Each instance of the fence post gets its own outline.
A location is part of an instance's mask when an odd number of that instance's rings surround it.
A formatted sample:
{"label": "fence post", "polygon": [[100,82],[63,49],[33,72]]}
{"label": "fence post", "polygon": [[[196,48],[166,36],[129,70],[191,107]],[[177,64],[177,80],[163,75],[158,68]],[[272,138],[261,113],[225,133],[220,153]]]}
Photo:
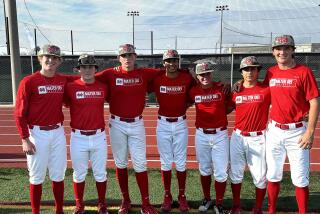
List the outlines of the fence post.
{"label": "fence post", "polygon": [[17,14],[16,5],[16,1],[14,0],[6,0],[7,8],[8,8],[9,32],[10,53],[11,53],[10,57],[11,65],[12,90],[13,105],[15,105],[16,99],[16,94],[21,77],[21,72],[20,53],[19,40],[18,33]]}
{"label": "fence post", "polygon": [[230,77],[230,81],[231,87],[233,84],[233,75],[234,61],[234,55],[235,54],[231,53],[231,66]]}
{"label": "fence post", "polygon": [[74,55],[73,42],[73,32],[71,29],[71,45],[72,55]]}
{"label": "fence post", "polygon": [[153,55],[153,31],[151,31],[151,55]]}
{"label": "fence post", "polygon": [[35,47],[34,45],[35,49],[35,54],[37,57],[38,50],[37,41],[37,37],[36,28],[34,28],[34,37]]}

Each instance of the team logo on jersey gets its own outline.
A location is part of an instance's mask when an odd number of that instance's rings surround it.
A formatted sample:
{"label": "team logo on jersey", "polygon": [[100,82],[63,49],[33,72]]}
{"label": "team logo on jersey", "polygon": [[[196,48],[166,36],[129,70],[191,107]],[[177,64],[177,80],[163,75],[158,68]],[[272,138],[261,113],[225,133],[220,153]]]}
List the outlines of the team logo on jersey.
{"label": "team logo on jersey", "polygon": [[219,93],[220,94],[215,94],[203,95],[199,95],[195,96],[195,103],[207,103],[216,101],[220,101],[222,98],[221,94]]}
{"label": "team logo on jersey", "polygon": [[104,98],[104,92],[102,91],[77,91],[76,94],[76,99],[94,98]]}
{"label": "team logo on jersey", "polygon": [[274,79],[270,79],[269,84],[270,87],[296,87],[297,83],[298,80],[296,79],[279,78],[272,78]]}
{"label": "team logo on jersey", "polygon": [[38,90],[39,94],[55,93],[63,93],[64,91],[64,85],[47,85],[43,86],[38,86]]}
{"label": "team logo on jersey", "polygon": [[174,94],[178,94],[185,93],[185,86],[160,86],[160,93]]}
{"label": "team logo on jersey", "polygon": [[140,85],[144,82],[143,81],[141,77],[136,77],[134,78],[116,78],[116,85],[119,86],[129,86]]}
{"label": "team logo on jersey", "polygon": [[264,98],[264,95],[260,94],[256,94],[254,95],[248,95],[236,96],[235,102],[237,103],[235,104],[249,103],[262,102]]}

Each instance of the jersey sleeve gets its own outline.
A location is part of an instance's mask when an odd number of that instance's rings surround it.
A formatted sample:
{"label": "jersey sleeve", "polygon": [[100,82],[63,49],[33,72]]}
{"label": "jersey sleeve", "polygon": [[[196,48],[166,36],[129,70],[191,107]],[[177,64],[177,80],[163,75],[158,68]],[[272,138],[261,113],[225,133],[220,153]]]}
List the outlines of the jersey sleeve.
{"label": "jersey sleeve", "polygon": [[230,96],[231,97],[228,103],[228,106],[231,108],[235,109],[236,105],[235,100],[236,97],[236,93],[234,92],[232,92]]}
{"label": "jersey sleeve", "polygon": [[63,99],[63,103],[65,107],[69,108],[70,107],[71,99],[69,92],[70,94],[70,83],[67,83],[66,86],[64,93]]}
{"label": "jersey sleeve", "polygon": [[23,79],[20,83],[20,84],[18,88],[16,99],[15,114],[15,119],[17,128],[20,135],[22,139],[28,138],[29,137],[29,133],[27,121],[27,116],[29,108],[29,101],[31,94],[31,90],[30,81],[26,81],[26,79]]}
{"label": "jersey sleeve", "polygon": [[165,73],[165,70],[162,68],[158,69],[154,68],[143,68],[144,72],[144,74],[146,74],[148,80],[148,84],[150,84],[156,77],[160,76]]}
{"label": "jersey sleeve", "polygon": [[195,101],[194,97],[195,95],[195,87],[197,86],[195,86],[191,88],[189,92],[189,100],[190,104],[193,104]]}
{"label": "jersey sleeve", "polygon": [[62,75],[66,77],[67,82],[74,82],[72,81],[76,80],[80,78],[80,75]]}
{"label": "jersey sleeve", "polygon": [[99,81],[103,83],[106,83],[107,82],[109,78],[108,77],[110,72],[112,72],[111,69],[107,69],[105,70],[104,70],[95,74],[95,78]]}
{"label": "jersey sleeve", "polygon": [[302,73],[304,74],[302,85],[303,83],[303,88],[305,93],[306,99],[308,101],[314,98],[319,97],[319,92],[316,80],[314,75],[310,68],[306,68],[306,72]]}

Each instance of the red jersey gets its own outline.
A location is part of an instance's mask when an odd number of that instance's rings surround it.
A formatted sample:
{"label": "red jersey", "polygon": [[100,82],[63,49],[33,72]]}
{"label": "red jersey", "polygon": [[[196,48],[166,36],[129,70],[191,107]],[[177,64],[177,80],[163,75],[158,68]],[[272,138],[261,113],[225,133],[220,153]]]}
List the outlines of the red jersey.
{"label": "red jersey", "polygon": [[190,96],[191,100],[195,102],[196,110],[196,119],[195,126],[202,128],[217,128],[227,126],[226,102],[230,102],[226,96],[222,91],[222,86],[215,82],[213,82],[213,87],[206,89],[204,89],[199,85],[194,86],[190,91]]}
{"label": "red jersey", "polygon": [[65,93],[66,97],[66,101],[70,107],[70,113],[71,119],[70,126],[73,128],[83,130],[94,130],[106,127],[105,126],[104,117],[104,102],[107,95],[107,89],[106,85],[98,81],[90,84],[84,82],[80,79],[73,82],[67,83]]}
{"label": "red jersey", "polygon": [[22,79],[19,86],[16,99],[15,116],[17,128],[20,135],[22,139],[29,137],[28,125],[32,125],[45,126],[51,125],[63,122],[64,116],[62,112],[62,108],[63,96],[65,85],[67,81],[67,76],[57,74],[53,77],[46,77],[41,74],[39,70],[33,74]]}
{"label": "red jersey", "polygon": [[192,80],[192,76],[187,73],[179,73],[176,78],[169,78],[164,74],[156,78],[153,83],[153,91],[155,92],[159,106],[158,114],[163,116],[170,117],[178,117],[186,114],[186,111],[189,98],[189,89],[191,88]]}
{"label": "red jersey", "polygon": [[275,121],[283,124],[297,122],[301,121],[303,116],[308,112],[310,107],[309,100],[314,98],[319,97],[319,93],[317,84],[314,75],[311,70],[311,69],[306,66],[297,64],[295,67],[287,70],[279,70],[278,64],[268,69],[267,74],[265,79],[265,83],[269,85],[272,99],[271,100],[271,106],[270,118]]}
{"label": "red jersey", "polygon": [[242,87],[242,89],[239,93],[235,92],[232,95],[232,103],[235,107],[235,113],[236,117],[235,122],[235,128],[240,130],[249,132],[265,130],[267,125],[269,110],[270,102],[271,104],[271,99],[269,87],[261,83],[257,83],[254,87],[250,88],[246,88]]}
{"label": "red jersey", "polygon": [[145,97],[148,89],[148,85],[156,76],[160,74],[160,69],[142,68],[138,68],[128,72],[124,70],[120,67],[116,67],[105,70],[96,74],[96,78],[102,82],[108,83],[108,90],[110,95],[108,100],[110,108],[110,113],[116,115],[120,117],[129,118],[133,118],[138,116],[142,114],[145,104]]}

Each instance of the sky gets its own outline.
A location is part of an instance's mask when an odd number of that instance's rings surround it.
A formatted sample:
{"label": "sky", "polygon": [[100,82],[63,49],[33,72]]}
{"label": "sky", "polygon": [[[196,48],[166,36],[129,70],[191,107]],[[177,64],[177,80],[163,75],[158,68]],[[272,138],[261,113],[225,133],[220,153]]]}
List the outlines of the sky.
{"label": "sky", "polygon": [[[37,41],[39,46],[49,43],[58,45],[66,54],[71,52],[71,29],[73,36],[74,52],[91,52],[95,54],[114,54],[120,44],[132,43],[132,36],[133,16],[127,16],[127,11],[139,11],[139,16],[134,16],[135,26],[135,44],[138,53],[151,54],[151,30],[153,34],[153,53],[160,53],[169,48],[176,48],[181,53],[219,53],[220,37],[220,24],[221,12],[216,11],[216,6],[228,5],[228,9],[223,12],[222,46],[227,47],[251,44],[260,45],[269,45],[272,38],[280,34],[292,34],[297,43],[305,44],[310,43],[320,43],[320,0],[288,0],[284,1],[276,0],[123,0],[119,1],[110,0],[16,0],[19,32],[19,39],[20,47],[25,48],[25,52],[31,49],[34,38],[34,28],[37,32]],[[0,48],[5,47],[5,37],[3,1],[0,1]],[[4,52],[2,48],[0,54]]]}

